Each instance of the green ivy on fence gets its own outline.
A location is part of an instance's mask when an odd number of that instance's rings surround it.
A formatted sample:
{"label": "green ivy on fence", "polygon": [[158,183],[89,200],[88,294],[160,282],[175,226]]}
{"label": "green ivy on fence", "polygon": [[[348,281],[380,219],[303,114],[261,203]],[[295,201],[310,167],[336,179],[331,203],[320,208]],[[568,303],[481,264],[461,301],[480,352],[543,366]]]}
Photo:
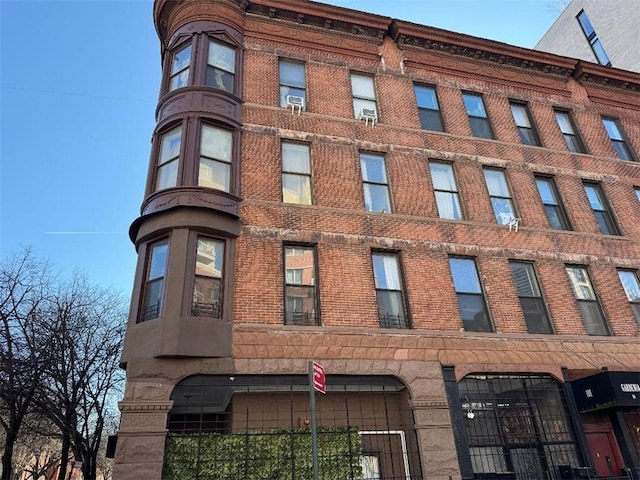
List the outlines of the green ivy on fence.
{"label": "green ivy on fence", "polygon": [[[310,431],[306,429],[294,429],[292,430],[275,430],[225,435],[213,433],[191,434],[168,434],[167,441],[163,480],[310,480],[312,476],[312,456]],[[321,480],[361,479],[363,475],[361,465],[362,442],[356,428],[344,427],[318,428],[319,476]]]}

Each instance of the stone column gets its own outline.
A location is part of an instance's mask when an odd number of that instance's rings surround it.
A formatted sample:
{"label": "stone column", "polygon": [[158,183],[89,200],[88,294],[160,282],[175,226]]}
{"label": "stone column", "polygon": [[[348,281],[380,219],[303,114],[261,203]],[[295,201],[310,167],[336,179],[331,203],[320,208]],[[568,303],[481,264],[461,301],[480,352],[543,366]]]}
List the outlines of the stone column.
{"label": "stone column", "polygon": [[165,442],[167,431],[167,415],[173,404],[173,400],[139,401],[123,401],[118,404],[121,412],[121,422],[118,437],[113,476],[114,480],[159,480],[162,476]]}
{"label": "stone column", "polygon": [[424,400],[416,399],[409,402],[414,414],[415,428],[417,435],[423,469],[423,477],[432,480],[460,480],[460,473],[448,406],[446,400]]}

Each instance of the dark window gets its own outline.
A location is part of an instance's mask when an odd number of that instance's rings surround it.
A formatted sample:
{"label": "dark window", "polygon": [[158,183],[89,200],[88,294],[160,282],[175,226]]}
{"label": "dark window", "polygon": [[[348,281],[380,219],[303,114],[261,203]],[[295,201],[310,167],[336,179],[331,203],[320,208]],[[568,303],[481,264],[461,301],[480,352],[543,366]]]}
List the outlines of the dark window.
{"label": "dark window", "polygon": [[549,334],[553,333],[538,283],[533,265],[527,262],[510,261],[510,266],[513,279],[520,302],[528,332],[535,334]]}
{"label": "dark window", "polygon": [[640,200],[640,187],[636,187],[635,190],[636,195],[638,199],[639,202]]}
{"label": "dark window", "polygon": [[581,266],[566,266],[566,270],[570,280],[577,301],[579,306],[584,324],[589,335],[609,335],[609,333],[602,310],[594,290],[588,273],[586,268]]}
{"label": "dark window", "polygon": [[319,319],[317,313],[316,276],[315,255],[315,247],[285,246],[284,250],[285,254],[285,325],[291,325],[308,326],[319,325]]}
{"label": "dark window", "polygon": [[520,479],[524,480],[559,479],[558,473],[561,465],[580,465],[577,446],[571,424],[568,406],[559,382],[546,375],[482,375],[467,375],[458,385],[462,414],[472,467],[477,479]]}
{"label": "dark window", "polygon": [[608,235],[619,235],[620,233],[611,213],[610,209],[604,195],[601,185],[593,183],[585,183],[584,188],[599,227],[601,232]]}
{"label": "dark window", "polygon": [[236,49],[216,41],[210,40],[209,43],[205,84],[211,86],[230,92],[234,92],[236,57]]}
{"label": "dark window", "polygon": [[557,122],[562,133],[566,144],[569,151],[576,153],[586,153],[586,150],[576,128],[572,118],[569,112],[556,110],[555,114]]}
{"label": "dark window", "polygon": [[398,256],[395,254],[377,253],[373,253],[372,256],[376,293],[380,326],[384,328],[411,328],[405,305],[403,282],[401,276]]}
{"label": "dark window", "polygon": [[618,274],[621,282],[637,321],[640,325],[640,283],[637,271],[619,269]]}
{"label": "dark window", "polygon": [[490,321],[482,289],[477,272],[475,260],[470,258],[450,257],[449,261],[463,324],[465,331],[482,332],[489,332],[493,331]]}
{"label": "dark window", "polygon": [[231,172],[233,137],[233,132],[209,125],[201,125],[200,152],[198,185],[229,192],[231,187]]}
{"label": "dark window", "polygon": [[197,242],[195,265],[195,274],[192,307],[192,313],[195,315],[209,316],[215,318],[222,318],[223,310],[223,298],[222,294],[223,282],[224,248],[224,242],[215,239],[199,236]]}
{"label": "dark window", "polygon": [[414,86],[420,120],[422,128],[428,130],[438,131],[442,132],[444,129],[435,88],[426,86],[416,85]]}
{"label": "dark window", "polygon": [[171,70],[169,82],[169,91],[187,86],[189,82],[189,77],[191,58],[192,46],[190,44],[182,47],[173,53],[171,65]]}
{"label": "dark window", "polygon": [[356,119],[360,119],[364,118],[368,120],[373,120],[377,121],[378,116],[377,111],[377,104],[373,77],[360,74],[352,73],[351,76],[354,115]]}
{"label": "dark window", "polygon": [[161,312],[165,281],[169,244],[168,240],[163,240],[152,244],[148,247],[147,262],[142,307],[139,318],[140,322],[152,319],[159,317]]}
{"label": "dark window", "polygon": [[588,41],[597,60],[601,65],[610,66],[611,63],[595,31],[584,10],[581,10],[577,16],[578,21]]}
{"label": "dark window", "polygon": [[158,157],[156,177],[155,190],[159,190],[176,186],[177,184],[182,132],[182,127],[177,127],[161,136],[160,151]]}
{"label": "dark window", "polygon": [[461,207],[452,165],[448,163],[430,162],[429,165],[439,216],[446,219],[459,220],[463,219]]}
{"label": "dark window", "polygon": [[302,110],[306,110],[306,103],[305,65],[301,63],[284,60],[280,60],[279,65],[280,97],[280,107],[298,107]]}
{"label": "dark window", "polygon": [[621,129],[617,121],[613,119],[603,118],[603,124],[612,142],[618,158],[625,160],[633,161],[634,157],[624,137]]}
{"label": "dark window", "polygon": [[555,183],[551,177],[536,177],[536,183],[545,211],[548,220],[551,228],[559,230],[571,230],[566,213],[560,199],[556,188]]}
{"label": "dark window", "polygon": [[504,170],[489,168],[483,169],[485,179],[496,219],[499,224],[503,225],[507,224],[516,218],[515,212],[511,195]]}
{"label": "dark window", "polygon": [[364,192],[365,208],[367,211],[384,213],[392,213],[387,176],[384,156],[364,153],[360,153],[360,159]]}
{"label": "dark window", "polygon": [[491,139],[495,138],[486,112],[482,96],[478,94],[467,93],[463,93],[463,100],[469,120],[473,135],[476,137]]}
{"label": "dark window", "polygon": [[312,204],[311,183],[311,167],[309,145],[290,142],[282,142],[282,190],[283,202],[310,205]]}
{"label": "dark window", "polygon": [[532,121],[530,113],[526,104],[515,103],[511,102],[511,109],[522,143],[526,145],[537,146],[541,146],[541,143],[538,134]]}

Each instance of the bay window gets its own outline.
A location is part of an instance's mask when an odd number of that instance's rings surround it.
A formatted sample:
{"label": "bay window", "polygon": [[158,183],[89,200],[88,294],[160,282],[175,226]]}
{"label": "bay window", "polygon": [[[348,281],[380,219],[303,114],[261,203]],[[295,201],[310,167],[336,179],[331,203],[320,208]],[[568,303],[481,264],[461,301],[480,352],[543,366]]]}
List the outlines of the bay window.
{"label": "bay window", "polygon": [[201,125],[200,155],[198,181],[198,185],[229,192],[231,185],[231,171],[232,155],[233,135],[231,131],[208,125]]}
{"label": "bay window", "polygon": [[161,136],[161,141],[160,152],[158,156],[156,179],[155,190],[159,190],[176,186],[177,183],[182,133],[182,127],[177,127]]}
{"label": "bay window", "polygon": [[234,92],[236,56],[236,50],[228,46],[210,39],[209,44],[207,60],[205,84],[211,86],[230,92]]}
{"label": "bay window", "polygon": [[187,86],[189,81],[189,74],[190,70],[192,46],[190,44],[181,48],[174,53],[172,59],[169,83],[169,89],[170,91]]}
{"label": "bay window", "polygon": [[152,244],[148,247],[148,251],[145,278],[145,282],[141,309],[138,321],[142,322],[153,319],[158,318],[160,315],[164,293],[164,289],[167,266],[169,243],[166,239]]}
{"label": "bay window", "polygon": [[224,245],[223,241],[198,235],[196,252],[193,297],[192,304],[192,314],[196,315],[209,316],[215,318],[222,318],[223,310],[222,294],[223,286]]}

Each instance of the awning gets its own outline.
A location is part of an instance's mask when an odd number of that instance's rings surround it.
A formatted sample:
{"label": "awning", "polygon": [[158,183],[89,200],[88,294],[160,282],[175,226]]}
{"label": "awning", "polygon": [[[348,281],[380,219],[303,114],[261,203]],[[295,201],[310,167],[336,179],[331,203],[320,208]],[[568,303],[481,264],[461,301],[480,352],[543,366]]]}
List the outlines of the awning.
{"label": "awning", "polygon": [[603,409],[623,407],[640,407],[640,372],[626,372],[604,371],[594,375],[572,381],[571,384],[578,409],[581,413]]}

